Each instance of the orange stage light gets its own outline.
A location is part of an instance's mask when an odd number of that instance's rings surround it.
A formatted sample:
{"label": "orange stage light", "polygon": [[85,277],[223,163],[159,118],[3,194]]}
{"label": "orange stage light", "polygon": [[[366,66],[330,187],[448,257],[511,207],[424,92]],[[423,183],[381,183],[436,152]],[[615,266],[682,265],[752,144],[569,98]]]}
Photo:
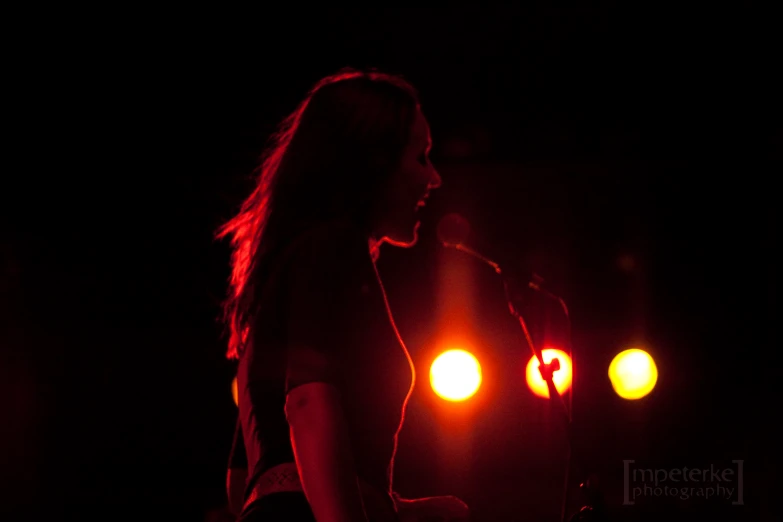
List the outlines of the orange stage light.
{"label": "orange stage light", "polygon": [[[553,381],[557,390],[561,395],[569,389],[572,383],[572,361],[568,354],[562,350],[549,348],[542,350],[542,356],[545,363],[548,364],[555,358],[559,359],[561,368],[553,373]],[[539,370],[540,365],[538,359],[533,355],[527,364],[525,372],[527,384],[530,389],[535,395],[545,398],[549,398],[549,392],[546,382],[542,377]]]}
{"label": "orange stage light", "polygon": [[652,357],[642,349],[628,349],[615,356],[610,365],[608,373],[611,383],[616,393],[622,398],[630,400],[639,399],[649,394],[656,385],[658,374],[656,365]]}
{"label": "orange stage light", "polygon": [[480,364],[474,356],[465,350],[453,349],[440,354],[431,365],[430,374],[431,385],[436,394],[446,400],[458,402],[465,400],[473,396],[481,385],[482,377]]}

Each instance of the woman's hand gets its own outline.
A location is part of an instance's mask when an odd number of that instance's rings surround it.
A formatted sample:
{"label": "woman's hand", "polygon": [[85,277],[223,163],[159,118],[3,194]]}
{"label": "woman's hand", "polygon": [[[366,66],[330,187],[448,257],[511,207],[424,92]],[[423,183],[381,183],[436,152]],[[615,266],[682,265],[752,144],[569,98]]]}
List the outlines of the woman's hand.
{"label": "woman's hand", "polygon": [[400,518],[400,522],[468,522],[470,518],[470,512],[468,506],[458,498],[453,496],[439,496],[416,499],[404,499],[395,495],[395,500]]}

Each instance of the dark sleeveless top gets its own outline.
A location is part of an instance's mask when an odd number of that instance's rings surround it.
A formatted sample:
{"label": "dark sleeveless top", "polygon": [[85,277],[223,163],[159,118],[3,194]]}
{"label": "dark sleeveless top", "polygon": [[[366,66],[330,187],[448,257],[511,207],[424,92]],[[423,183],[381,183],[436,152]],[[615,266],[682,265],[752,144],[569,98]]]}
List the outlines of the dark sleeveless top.
{"label": "dark sleeveless top", "polygon": [[248,491],[264,471],[281,463],[294,461],[284,409],[286,393],[295,387],[314,382],[332,383],[340,391],[358,476],[382,491],[389,492],[397,436],[404,414],[404,407],[413,385],[413,365],[395,330],[369,250],[367,238],[348,222],[332,222],[302,234],[278,256],[261,291],[261,302],[246,349],[240,360],[238,371],[239,417],[248,466]]}

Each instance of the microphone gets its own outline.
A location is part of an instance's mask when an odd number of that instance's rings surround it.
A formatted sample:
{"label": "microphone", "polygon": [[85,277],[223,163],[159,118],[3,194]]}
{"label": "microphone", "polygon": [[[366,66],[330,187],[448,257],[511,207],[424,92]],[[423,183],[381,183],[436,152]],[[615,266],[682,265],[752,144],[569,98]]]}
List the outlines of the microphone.
{"label": "microphone", "polygon": [[458,213],[450,213],[443,217],[440,221],[437,227],[437,235],[439,240],[447,247],[460,245],[467,239],[470,234],[470,225],[468,221]]}
{"label": "microphone", "polygon": [[[569,406],[558,391],[553,379],[553,373],[561,369],[559,358],[555,358],[549,363],[544,362],[542,351],[536,348],[522,313],[518,309],[518,302],[525,301],[518,298],[519,294],[526,287],[558,302],[562,308],[566,319],[568,333],[569,353],[572,357],[572,350],[570,349],[571,323],[568,309],[564,300],[541,286],[544,280],[534,272],[529,270],[524,277],[516,277],[515,273],[507,273],[494,261],[469,247],[465,244],[470,234],[470,223],[458,213],[452,213],[442,217],[437,227],[437,237],[444,247],[454,248],[470,255],[491,266],[502,279],[510,312],[519,322],[528,344],[539,363],[539,371],[546,384],[552,404],[558,404],[564,420],[568,439],[568,464],[566,468],[565,490],[561,510],[561,520],[565,521],[565,511],[568,498],[568,481],[571,465],[573,441],[572,410],[573,391],[569,396]],[[522,286],[518,284],[526,279],[527,283]],[[593,506],[589,506],[592,514]],[[572,520],[576,519],[576,514]]]}
{"label": "microphone", "polygon": [[[504,277],[509,276],[515,279],[512,274],[504,273],[504,271],[497,262],[469,247],[465,244],[471,230],[470,224],[464,217],[457,213],[450,213],[441,218],[437,228],[437,236],[443,246],[457,249],[470,255],[478,259],[492,267],[496,273]],[[530,280],[526,283],[529,288],[538,291],[542,291],[541,286],[544,279],[534,272],[530,271]]]}
{"label": "microphone", "polygon": [[446,247],[450,247],[464,252],[477,258],[492,267],[498,274],[502,274],[502,270],[498,264],[489,258],[466,246],[465,242],[470,234],[471,227],[468,221],[458,213],[450,213],[443,217],[440,221],[437,228],[437,236],[441,243]]}
{"label": "microphone", "polygon": [[558,295],[553,293],[545,287],[543,278],[529,267],[515,270],[513,266],[509,269],[504,263],[504,269],[495,261],[470,247],[465,244],[471,230],[470,224],[464,217],[457,213],[451,213],[442,217],[437,227],[437,236],[443,246],[459,250],[480,260],[491,267],[502,278],[509,301],[516,301],[520,293],[526,288],[530,289],[558,302],[562,308],[566,317],[569,318],[569,312],[565,301]]}

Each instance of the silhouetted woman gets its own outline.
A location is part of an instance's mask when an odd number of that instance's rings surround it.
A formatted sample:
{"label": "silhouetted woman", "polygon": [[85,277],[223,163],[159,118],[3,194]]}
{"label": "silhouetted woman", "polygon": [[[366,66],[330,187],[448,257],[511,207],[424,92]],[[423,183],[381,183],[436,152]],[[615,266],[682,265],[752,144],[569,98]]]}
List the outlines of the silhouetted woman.
{"label": "silhouetted woman", "polygon": [[[441,180],[429,159],[431,136],[413,88],[401,79],[380,73],[350,71],[322,79],[284,122],[264,158],[257,186],[237,215],[220,232],[231,238],[233,247],[231,288],[226,308],[230,336],[228,356],[239,359],[238,374],[239,420],[248,468],[240,516],[241,521],[314,520],[321,522],[415,519],[441,504],[447,520],[466,515],[465,505],[451,497],[420,501],[402,501],[392,494],[393,463],[398,434],[414,381],[413,364],[395,328],[375,265],[381,243],[407,247],[416,243],[420,209]],[[234,486],[229,476],[229,496]]]}

